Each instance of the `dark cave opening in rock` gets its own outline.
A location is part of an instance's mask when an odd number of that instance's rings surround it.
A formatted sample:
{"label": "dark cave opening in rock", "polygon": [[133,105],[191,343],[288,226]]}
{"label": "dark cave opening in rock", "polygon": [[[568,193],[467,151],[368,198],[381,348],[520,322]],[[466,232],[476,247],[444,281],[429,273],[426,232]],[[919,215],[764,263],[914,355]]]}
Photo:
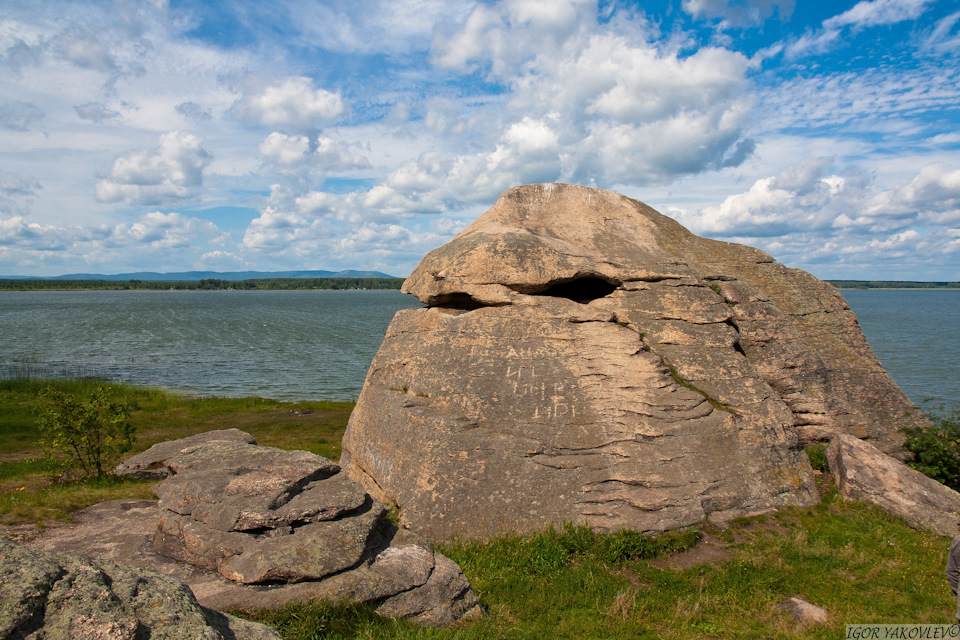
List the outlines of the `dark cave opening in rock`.
{"label": "dark cave opening in rock", "polygon": [[462,292],[443,295],[438,297],[430,306],[466,311],[474,310],[486,306],[475,299],[470,295]]}
{"label": "dark cave opening in rock", "polygon": [[554,284],[539,294],[541,295],[566,298],[582,304],[588,303],[594,300],[605,297],[617,290],[618,285],[598,277],[582,277],[570,281]]}

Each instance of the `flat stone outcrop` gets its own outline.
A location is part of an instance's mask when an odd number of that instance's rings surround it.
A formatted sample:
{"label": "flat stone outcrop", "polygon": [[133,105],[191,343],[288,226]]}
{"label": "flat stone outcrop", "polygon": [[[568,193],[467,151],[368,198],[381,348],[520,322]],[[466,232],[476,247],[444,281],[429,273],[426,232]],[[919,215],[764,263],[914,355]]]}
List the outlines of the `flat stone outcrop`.
{"label": "flat stone outcrop", "polygon": [[527,532],[566,522],[587,523],[599,530],[665,530],[819,500],[803,446],[844,432],[872,442],[890,455],[903,456],[901,428],[924,423],[872,354],[849,307],[835,288],[802,271],[783,267],[759,249],[700,238],[642,203],[608,191],[546,183],[514,188],[452,241],[428,254],[403,285],[427,306],[397,313],[375,358],[344,437],[341,466],[377,500],[401,505],[403,524],[431,539],[484,538],[503,532]]}
{"label": "flat stone outcrop", "polygon": [[868,501],[889,512],[904,518],[914,528],[925,528],[951,538],[958,535],[958,521],[960,510],[960,493],[955,491],[905,464],[886,455],[874,445],[848,435],[839,435],[832,440],[826,452],[830,470],[840,493],[848,498]]}
{"label": "flat stone outcrop", "polygon": [[137,640],[142,638],[178,640],[185,638],[204,640],[280,640],[281,636],[268,626],[247,621],[202,607],[187,586],[175,578],[140,568],[59,553],[36,551],[0,535],[0,638],[43,638],[49,640],[97,639],[112,640]]}
{"label": "flat stone outcrop", "polygon": [[425,626],[439,626],[482,615],[480,604],[460,568],[416,534],[397,527],[386,516],[387,508],[373,499],[330,460],[310,453],[257,446],[248,433],[232,430],[161,443],[119,466],[131,474],[152,473],[166,478],[155,487],[159,501],[118,500],[102,503],[74,514],[72,524],[43,531],[30,545],[40,549],[66,551],[109,561],[126,562],[173,576],[189,585],[202,605],[217,609],[274,608],[292,602],[318,600],[367,604],[385,616],[404,617]]}
{"label": "flat stone outcrop", "polygon": [[215,442],[234,442],[250,444],[257,444],[252,435],[237,429],[227,429],[210,431],[179,439],[161,442],[119,464],[114,471],[119,475],[150,476],[163,478],[169,474],[169,470],[163,465],[164,461],[172,457],[185,448]]}

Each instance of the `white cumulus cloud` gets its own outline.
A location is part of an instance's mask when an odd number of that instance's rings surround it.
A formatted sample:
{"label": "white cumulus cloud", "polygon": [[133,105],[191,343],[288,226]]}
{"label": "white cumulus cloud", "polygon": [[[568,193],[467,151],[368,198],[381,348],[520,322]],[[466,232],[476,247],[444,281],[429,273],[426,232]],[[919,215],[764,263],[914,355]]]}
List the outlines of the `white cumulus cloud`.
{"label": "white cumulus cloud", "polygon": [[130,225],[116,225],[113,234],[115,242],[127,238],[155,248],[170,249],[183,249],[196,244],[201,237],[214,238],[220,235],[219,229],[213,223],[176,212],[167,213],[151,212],[142,216],[140,220]]}
{"label": "white cumulus cloud", "polygon": [[304,77],[290,77],[244,95],[237,102],[231,110],[240,121],[249,126],[264,126],[278,128],[286,128],[300,131],[317,129],[323,125],[337,120],[347,114],[347,106],[340,94],[321,89],[314,89],[311,79]]}
{"label": "white cumulus cloud", "polygon": [[264,160],[286,167],[300,164],[306,159],[310,151],[310,142],[308,136],[296,135],[289,135],[278,132],[273,132],[258,147],[260,153]]}
{"label": "white cumulus cloud", "polygon": [[98,200],[105,202],[125,202],[131,204],[154,205],[168,201],[190,197],[197,193],[203,182],[203,170],[211,162],[211,155],[201,145],[201,139],[192,133],[174,131],[162,135],[154,151],[138,150],[117,158],[114,162],[109,177],[97,182],[96,193]]}
{"label": "white cumulus cloud", "polygon": [[960,170],[948,170],[938,163],[925,166],[910,180],[891,188],[879,189],[870,177],[851,169],[836,171],[831,158],[809,158],[774,176],[758,179],[746,191],[727,196],[720,205],[693,209],[666,207],[662,210],[696,233],[761,247],[782,262],[830,271],[818,273],[822,277],[849,277],[850,270],[861,270],[869,261],[877,274],[886,273],[886,277],[911,279],[901,274],[934,266],[942,268],[952,261],[960,226]]}
{"label": "white cumulus cloud", "polygon": [[894,216],[918,216],[924,223],[960,224],[960,169],[949,171],[945,169],[941,163],[933,163],[922,168],[919,174],[909,182],[877,195],[866,204],[863,212],[865,217]]}

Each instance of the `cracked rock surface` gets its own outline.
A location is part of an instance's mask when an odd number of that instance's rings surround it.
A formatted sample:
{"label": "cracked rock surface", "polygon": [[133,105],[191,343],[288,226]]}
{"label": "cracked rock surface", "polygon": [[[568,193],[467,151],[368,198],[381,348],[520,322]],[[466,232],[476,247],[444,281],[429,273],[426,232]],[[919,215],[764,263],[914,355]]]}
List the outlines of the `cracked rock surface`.
{"label": "cracked rock surface", "polygon": [[844,432],[869,441],[889,455],[903,456],[900,428],[924,421],[875,358],[844,299],[835,288],[800,270],[786,268],[758,249],[700,238],[640,202],[609,191],[557,184],[519,186],[503,194],[492,208],[450,242],[427,255],[406,281],[403,288],[428,306],[397,313],[372,364],[343,441],[342,467],[378,501],[401,504],[404,524],[431,539],[484,538],[503,532],[527,532],[566,522],[587,523],[597,529],[665,530],[819,500],[803,446]]}
{"label": "cracked rock surface", "polygon": [[169,574],[186,582],[203,605],[218,609],[279,607],[289,602],[323,599],[332,601],[369,604],[384,615],[405,617],[425,626],[438,626],[483,614],[479,602],[459,567],[417,535],[392,525],[382,504],[372,498],[336,464],[312,453],[257,446],[249,434],[231,429],[161,443],[127,461],[119,468],[129,473],[148,471],[167,477],[155,487],[160,501],[108,501],[73,514],[76,523],[46,531],[29,544],[41,549],[63,550],[108,561],[121,561]]}

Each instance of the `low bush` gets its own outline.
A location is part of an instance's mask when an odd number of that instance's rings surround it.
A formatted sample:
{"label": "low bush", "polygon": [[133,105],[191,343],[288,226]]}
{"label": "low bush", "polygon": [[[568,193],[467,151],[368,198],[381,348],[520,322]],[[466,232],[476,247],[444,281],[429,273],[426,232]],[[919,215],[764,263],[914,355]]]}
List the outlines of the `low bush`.
{"label": "low bush", "polygon": [[822,443],[818,443],[809,447],[805,450],[813,470],[820,471],[825,473],[829,472],[829,466],[826,454],[826,445]]}
{"label": "low bush", "polygon": [[929,414],[931,426],[903,429],[906,436],[905,446],[913,454],[914,459],[908,463],[912,467],[955,490],[960,490],[960,408],[951,411]]}
{"label": "low bush", "polygon": [[122,455],[131,450],[134,440],[134,428],[129,421],[129,413],[125,404],[110,396],[106,386],[98,386],[87,395],[66,392],[50,387],[40,392],[37,403],[37,424],[42,436],[40,443],[44,448],[44,457],[56,463],[58,470],[84,477],[103,478],[120,459]]}

